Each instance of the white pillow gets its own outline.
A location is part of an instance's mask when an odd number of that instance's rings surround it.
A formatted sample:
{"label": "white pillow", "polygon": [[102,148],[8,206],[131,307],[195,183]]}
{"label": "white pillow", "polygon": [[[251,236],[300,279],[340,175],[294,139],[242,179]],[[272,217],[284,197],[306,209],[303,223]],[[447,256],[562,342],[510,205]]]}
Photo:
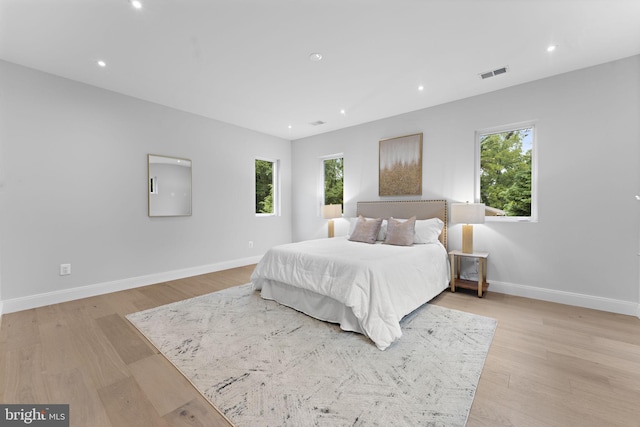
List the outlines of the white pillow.
{"label": "white pillow", "polygon": [[417,220],[415,224],[415,229],[414,244],[422,243],[424,244],[429,243],[433,243],[437,242],[440,235],[442,231],[444,225],[443,221],[438,218],[431,218],[426,220]]}

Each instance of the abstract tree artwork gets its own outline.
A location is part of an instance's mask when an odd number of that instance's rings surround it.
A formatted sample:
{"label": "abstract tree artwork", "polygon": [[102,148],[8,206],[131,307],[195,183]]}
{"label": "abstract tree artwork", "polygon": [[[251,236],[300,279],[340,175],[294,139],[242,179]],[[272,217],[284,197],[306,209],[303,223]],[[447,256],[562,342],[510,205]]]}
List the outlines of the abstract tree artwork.
{"label": "abstract tree artwork", "polygon": [[422,195],[422,133],[387,139],[379,140],[379,196],[395,196]]}

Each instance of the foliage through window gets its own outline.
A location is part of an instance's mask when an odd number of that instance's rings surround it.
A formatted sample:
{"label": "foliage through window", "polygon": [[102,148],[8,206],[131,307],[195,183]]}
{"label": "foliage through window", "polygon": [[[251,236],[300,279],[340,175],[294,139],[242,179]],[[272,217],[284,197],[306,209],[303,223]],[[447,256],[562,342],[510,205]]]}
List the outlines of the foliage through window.
{"label": "foliage through window", "polygon": [[335,204],[340,204],[344,206],[343,200],[344,168],[344,159],[341,157],[326,159],[323,161],[324,175],[324,205]]}
{"label": "foliage through window", "polygon": [[533,218],[533,190],[532,186],[534,169],[533,165],[534,126],[503,130],[498,132],[480,133],[478,137],[479,151],[479,196],[480,202],[485,204],[487,208],[487,215],[494,216],[517,217]]}
{"label": "foliage through window", "polygon": [[255,214],[276,214],[277,186],[277,179],[276,162],[267,160],[255,159]]}

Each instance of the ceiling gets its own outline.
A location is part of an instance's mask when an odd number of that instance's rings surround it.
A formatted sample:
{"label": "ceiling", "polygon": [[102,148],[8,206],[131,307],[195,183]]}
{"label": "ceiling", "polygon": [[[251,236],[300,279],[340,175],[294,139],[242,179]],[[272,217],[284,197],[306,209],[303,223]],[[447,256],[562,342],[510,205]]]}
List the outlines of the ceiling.
{"label": "ceiling", "polygon": [[[128,0],[0,0],[0,58],[8,61],[134,97],[241,126],[278,137],[293,140],[423,108],[626,57],[640,54],[640,0],[189,0],[141,0],[143,9],[135,10]],[[483,80],[478,74],[506,66],[508,73]],[[322,61],[310,61],[311,53],[322,53]],[[548,45],[558,45],[555,51],[547,52]],[[105,68],[97,65],[98,59],[106,62]]]}

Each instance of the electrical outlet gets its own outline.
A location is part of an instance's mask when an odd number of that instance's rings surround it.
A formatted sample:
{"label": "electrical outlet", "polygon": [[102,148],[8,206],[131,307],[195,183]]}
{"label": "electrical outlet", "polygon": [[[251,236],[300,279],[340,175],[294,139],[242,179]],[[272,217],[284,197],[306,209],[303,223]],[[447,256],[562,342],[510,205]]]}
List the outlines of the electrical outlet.
{"label": "electrical outlet", "polygon": [[253,248],[254,244],[253,245],[253,241],[249,241],[248,244],[249,248]]}
{"label": "electrical outlet", "polygon": [[70,275],[71,273],[71,264],[60,264],[60,275]]}

